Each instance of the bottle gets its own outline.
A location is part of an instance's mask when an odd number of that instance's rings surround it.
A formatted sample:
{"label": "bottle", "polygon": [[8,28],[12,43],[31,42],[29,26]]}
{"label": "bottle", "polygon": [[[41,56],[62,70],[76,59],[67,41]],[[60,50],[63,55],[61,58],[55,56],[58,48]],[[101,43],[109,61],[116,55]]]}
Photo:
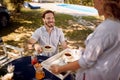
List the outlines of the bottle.
{"label": "bottle", "polygon": [[35,76],[36,80],[40,80],[44,78],[45,76],[44,72],[42,68],[42,66],[38,61],[37,56],[38,55],[34,54],[31,56],[31,63],[34,67],[35,71]]}
{"label": "bottle", "polygon": [[40,80],[44,78],[45,76],[45,74],[42,67],[40,63],[37,63],[33,66],[35,66],[35,72],[36,70],[35,75],[36,80]]}
{"label": "bottle", "polygon": [[38,63],[37,57],[38,56],[35,55],[31,56],[31,63],[33,66],[37,63]]}

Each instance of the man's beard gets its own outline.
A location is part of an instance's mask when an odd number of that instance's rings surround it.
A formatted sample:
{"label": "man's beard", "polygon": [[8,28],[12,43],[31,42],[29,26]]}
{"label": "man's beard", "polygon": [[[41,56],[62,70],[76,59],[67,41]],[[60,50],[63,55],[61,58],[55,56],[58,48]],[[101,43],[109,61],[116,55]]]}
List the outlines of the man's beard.
{"label": "man's beard", "polygon": [[50,24],[52,23],[45,23],[45,25],[49,27],[49,28],[54,27],[55,24],[54,23]]}

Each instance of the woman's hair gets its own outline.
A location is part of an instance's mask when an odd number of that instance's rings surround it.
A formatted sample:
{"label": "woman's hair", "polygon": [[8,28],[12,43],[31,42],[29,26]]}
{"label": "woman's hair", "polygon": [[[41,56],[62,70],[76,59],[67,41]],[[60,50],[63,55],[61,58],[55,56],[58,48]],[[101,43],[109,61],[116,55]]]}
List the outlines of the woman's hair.
{"label": "woman's hair", "polygon": [[43,11],[42,18],[45,18],[45,15],[48,13],[53,13],[51,14],[55,15],[53,11],[49,10],[46,10],[44,13]]}
{"label": "woman's hair", "polygon": [[105,0],[104,3],[104,11],[106,15],[107,13],[107,16],[112,18],[120,20],[120,0]]}

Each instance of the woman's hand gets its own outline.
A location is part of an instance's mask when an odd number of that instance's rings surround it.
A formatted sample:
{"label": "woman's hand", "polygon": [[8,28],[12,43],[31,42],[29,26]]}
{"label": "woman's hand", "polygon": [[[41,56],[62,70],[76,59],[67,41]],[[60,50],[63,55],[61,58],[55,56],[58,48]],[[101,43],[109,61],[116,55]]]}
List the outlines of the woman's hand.
{"label": "woman's hand", "polygon": [[50,69],[54,74],[59,74],[60,72],[59,68],[60,70],[60,66],[58,65],[52,65],[51,64]]}

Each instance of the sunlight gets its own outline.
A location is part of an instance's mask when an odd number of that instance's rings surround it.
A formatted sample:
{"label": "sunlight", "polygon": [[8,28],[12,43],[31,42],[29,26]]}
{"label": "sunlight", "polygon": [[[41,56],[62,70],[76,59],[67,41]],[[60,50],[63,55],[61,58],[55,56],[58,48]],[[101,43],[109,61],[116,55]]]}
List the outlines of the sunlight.
{"label": "sunlight", "polygon": [[24,20],[25,21],[21,21],[21,23],[27,23],[32,24],[33,22],[32,21]]}

